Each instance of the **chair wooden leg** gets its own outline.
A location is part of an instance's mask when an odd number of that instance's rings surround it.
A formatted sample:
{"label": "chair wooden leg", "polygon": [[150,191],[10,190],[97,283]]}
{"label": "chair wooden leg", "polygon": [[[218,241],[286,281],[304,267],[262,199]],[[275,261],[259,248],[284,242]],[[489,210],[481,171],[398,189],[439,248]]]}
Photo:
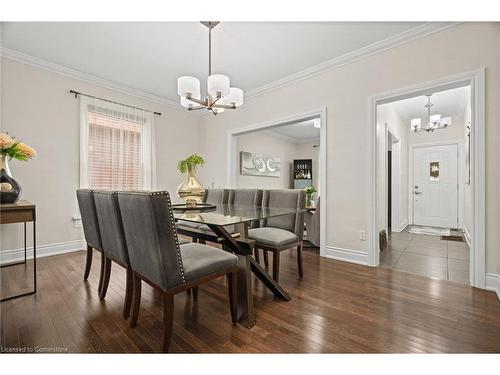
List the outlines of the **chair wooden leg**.
{"label": "chair wooden leg", "polygon": [[303,268],[302,249],[303,245],[301,242],[299,246],[297,246],[297,259],[298,265],[299,277],[302,278],[303,276]]}
{"label": "chair wooden leg", "polygon": [[187,289],[186,292],[187,295],[190,296],[191,296],[191,289]]}
{"label": "chair wooden leg", "polygon": [[126,271],[126,285],[125,298],[122,316],[123,316],[124,319],[128,319],[130,315],[131,306],[132,302],[133,288],[133,273],[131,268],[127,268]]}
{"label": "chair wooden leg", "polygon": [[164,293],[164,311],[163,315],[164,329],[163,348],[162,349],[164,353],[168,353],[172,336],[173,326],[174,301],[174,295],[169,293]]}
{"label": "chair wooden leg", "polygon": [[84,281],[87,281],[90,271],[92,263],[93,249],[91,246],[87,245],[86,264],[85,262],[84,278],[83,276]]}
{"label": "chair wooden leg", "polygon": [[255,259],[259,264],[260,262],[260,250],[258,248],[254,248],[254,255]]}
{"label": "chair wooden leg", "polygon": [[104,274],[102,282],[101,289],[99,294],[99,298],[102,300],[105,298],[107,291],[109,283],[112,264],[111,260],[109,258],[105,258],[104,269]]}
{"label": "chair wooden leg", "polygon": [[279,277],[280,259],[280,252],[278,251],[273,251],[273,279],[277,282],[279,281]]}
{"label": "chair wooden leg", "polygon": [[139,313],[141,298],[141,288],[142,282],[139,276],[134,272],[133,275],[133,300],[131,309],[130,328],[134,328],[137,324]]}
{"label": "chair wooden leg", "polygon": [[269,268],[269,261],[268,252],[265,250],[263,250],[264,260],[265,269],[268,270]]}
{"label": "chair wooden leg", "polygon": [[192,288],[193,292],[193,300],[196,301],[197,301],[198,297],[199,288],[198,287],[194,287]]}
{"label": "chair wooden leg", "polygon": [[99,296],[102,289],[103,280],[105,271],[105,267],[106,257],[103,251],[101,251],[101,257],[100,272],[98,288],[98,290]]}
{"label": "chair wooden leg", "polygon": [[232,323],[235,324],[237,323],[237,277],[236,272],[232,272],[228,274],[227,273],[228,285],[229,303]]}

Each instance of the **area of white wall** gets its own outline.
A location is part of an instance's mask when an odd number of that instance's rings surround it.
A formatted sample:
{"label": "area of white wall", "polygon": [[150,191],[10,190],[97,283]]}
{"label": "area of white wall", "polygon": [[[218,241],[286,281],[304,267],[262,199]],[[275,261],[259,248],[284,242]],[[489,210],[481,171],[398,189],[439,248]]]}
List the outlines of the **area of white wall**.
{"label": "area of white wall", "polygon": [[[40,247],[63,243],[72,243],[83,238],[82,230],[74,226],[72,219],[78,212],[75,192],[79,185],[79,101],[67,92],[71,89],[160,112],[163,116],[155,116],[157,174],[157,188],[171,191],[174,201],[176,188],[182,179],[176,169],[177,161],[199,150],[198,124],[199,119],[191,114],[166,106],[148,102],[139,98],[115,92],[105,88],[10,60],[1,58],[1,131],[19,137],[35,148],[38,153],[36,158],[28,162],[11,161],[11,172],[23,187],[22,199],[30,200],[37,205],[37,237]],[[9,224],[1,226],[1,251],[22,248],[22,225]]]}
{"label": "area of white wall", "polygon": [[[291,188],[292,184],[291,172],[293,160],[297,158],[297,144],[273,135],[270,131],[265,130],[247,133],[236,136],[236,146],[238,162],[236,166],[237,187],[242,188],[251,188],[286,189]],[[242,175],[240,172],[240,152],[243,151],[280,158],[281,166],[281,170],[280,177],[271,177]]]}
{"label": "area of white wall", "polygon": [[[319,140],[312,142],[298,143],[294,141],[290,141],[279,135],[275,135],[272,131],[266,130],[261,130],[235,136],[237,153],[236,178],[237,187],[242,188],[288,189],[293,187],[293,179],[292,172],[294,159],[311,159],[313,166],[313,182],[314,186],[319,186],[319,147],[313,147],[319,145]],[[241,175],[240,170],[240,151],[246,151],[280,158],[281,162],[281,173],[280,178],[256,176]]]}
{"label": "area of white wall", "polygon": [[387,132],[389,132],[398,142],[394,144],[393,156],[399,156],[397,164],[392,167],[399,167],[399,173],[393,173],[393,187],[398,187],[392,191],[392,199],[393,212],[398,212],[392,219],[392,230],[399,231],[404,228],[408,221],[408,132],[408,126],[403,122],[391,103],[382,105],[378,106],[377,111],[377,135],[378,157],[378,170],[377,183],[379,188],[378,191],[377,203],[379,208],[378,213],[378,226],[379,230],[385,229],[387,231],[388,206],[387,201],[387,175],[386,173],[388,164],[387,157],[387,151],[389,148]]}
{"label": "area of white wall", "polygon": [[[327,106],[327,119],[329,130],[326,142],[328,166],[328,201],[323,203],[327,213],[327,248],[347,250],[358,255],[361,262],[368,249],[368,243],[361,238],[360,231],[368,229],[368,188],[369,150],[367,129],[368,109],[368,96],[484,67],[486,71],[486,173],[487,177],[486,210],[486,252],[487,272],[497,273],[499,245],[498,188],[499,174],[497,166],[500,161],[496,150],[500,141],[496,124],[499,119],[498,107],[500,23],[464,23],[440,32],[407,43],[310,78],[301,80],[248,100],[236,111],[226,111],[223,116],[205,116],[202,120],[202,152],[207,158],[207,164],[202,174],[223,185],[227,179],[227,170],[219,167],[226,164],[228,130],[282,118],[323,106]],[[429,51],[433,51],[433,59],[428,58]]]}
{"label": "area of white wall", "polygon": [[[471,188],[472,186],[468,180],[468,169],[466,167],[462,172],[464,175],[464,203],[463,222],[464,230],[467,240],[470,241],[470,237],[471,229],[473,225],[472,214],[472,193]],[[468,137],[468,133],[467,126],[471,126],[471,103],[468,99],[466,106],[463,122],[464,123],[462,129],[463,133],[462,135],[464,142],[464,158],[468,157],[465,154],[467,147]],[[498,270],[500,273],[500,268]]]}

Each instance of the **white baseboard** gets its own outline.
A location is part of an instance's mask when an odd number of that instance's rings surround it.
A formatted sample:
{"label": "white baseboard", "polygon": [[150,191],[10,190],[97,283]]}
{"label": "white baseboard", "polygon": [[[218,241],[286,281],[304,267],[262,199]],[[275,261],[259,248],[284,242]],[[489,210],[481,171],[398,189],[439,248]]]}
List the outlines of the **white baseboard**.
{"label": "white baseboard", "polygon": [[[37,258],[61,254],[78,251],[82,250],[86,248],[86,244],[84,240],[75,240],[75,241],[37,246]],[[24,260],[24,248],[18,248],[20,249],[5,250],[0,253],[0,264],[6,264],[20,261]],[[33,247],[27,247],[27,258],[32,260],[33,256]]]}
{"label": "white baseboard", "polygon": [[394,228],[391,228],[391,231],[394,232],[402,232],[408,225],[408,220],[406,219],[400,223],[398,227]]}
{"label": "white baseboard", "polygon": [[368,265],[368,253],[366,252],[356,250],[327,246],[326,248],[325,257],[348,262],[364,265]]}
{"label": "white baseboard", "polygon": [[464,236],[467,244],[470,249],[471,245],[470,247],[470,241],[471,237],[469,229],[464,225],[463,228]]}
{"label": "white baseboard", "polygon": [[496,292],[498,298],[500,301],[500,278],[499,276],[495,274],[487,273],[486,276],[485,288],[486,290],[490,290]]}

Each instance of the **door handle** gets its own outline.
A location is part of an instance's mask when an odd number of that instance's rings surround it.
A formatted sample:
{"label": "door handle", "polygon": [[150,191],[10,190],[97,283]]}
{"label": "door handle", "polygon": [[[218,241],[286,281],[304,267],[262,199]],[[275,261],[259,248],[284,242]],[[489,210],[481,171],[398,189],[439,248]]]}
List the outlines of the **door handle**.
{"label": "door handle", "polygon": [[414,190],[414,194],[417,195],[421,195],[422,193],[423,192],[415,191]]}

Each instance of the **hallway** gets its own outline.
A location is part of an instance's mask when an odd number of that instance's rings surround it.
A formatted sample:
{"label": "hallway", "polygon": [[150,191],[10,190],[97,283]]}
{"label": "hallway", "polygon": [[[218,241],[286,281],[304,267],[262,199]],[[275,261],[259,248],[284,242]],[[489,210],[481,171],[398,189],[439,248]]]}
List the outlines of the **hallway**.
{"label": "hallway", "polygon": [[[389,235],[388,243],[388,247],[380,253],[380,266],[384,268],[392,269],[430,277],[442,280],[448,280],[465,284],[469,284],[469,248],[466,242],[452,241],[446,240],[442,240],[440,236],[434,236],[408,233],[408,227],[402,232],[394,232]],[[463,232],[452,231],[451,235],[458,235],[463,238]]]}

